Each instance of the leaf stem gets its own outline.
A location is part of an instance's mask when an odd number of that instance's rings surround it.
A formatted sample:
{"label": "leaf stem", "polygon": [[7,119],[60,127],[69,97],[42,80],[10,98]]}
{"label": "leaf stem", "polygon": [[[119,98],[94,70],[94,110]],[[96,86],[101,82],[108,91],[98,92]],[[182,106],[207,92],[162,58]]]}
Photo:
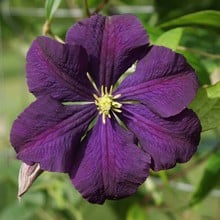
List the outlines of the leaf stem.
{"label": "leaf stem", "polygon": [[[196,161],[186,168],[175,174],[170,176],[168,179],[168,181],[172,181],[176,179],[178,179],[185,176],[188,172],[192,170],[205,161],[214,153],[218,152],[220,149],[220,142],[219,142],[214,146],[215,147],[203,156],[197,159]],[[149,201],[153,198],[149,194],[145,196],[143,200],[144,203],[149,203]],[[162,189],[168,185],[166,184],[162,184],[158,186],[158,189]]]}
{"label": "leaf stem", "polygon": [[61,43],[64,43],[64,41],[58,36],[53,33],[51,29],[51,21],[47,20],[46,20],[43,26],[42,31],[42,35],[46,36],[50,36],[56,40]]}
{"label": "leaf stem", "polygon": [[96,14],[100,12],[109,2],[109,0],[103,0],[97,7],[93,13],[91,14]]}
{"label": "leaf stem", "polygon": [[48,20],[46,20],[43,26],[42,31],[42,35],[46,36],[47,35],[51,35],[51,22]]}
{"label": "leaf stem", "polygon": [[218,54],[213,54],[205,52],[195,49],[189,48],[183,46],[179,46],[176,48],[182,51],[187,51],[193,53],[198,54],[202,56],[208,57],[212,59],[220,59],[220,55]]}
{"label": "leaf stem", "polygon": [[89,9],[87,0],[83,0],[84,8],[84,13],[85,17],[90,17],[91,15],[91,14]]}
{"label": "leaf stem", "polygon": [[203,156],[199,158],[193,163],[189,166],[176,174],[175,174],[171,176],[170,176],[169,180],[173,180],[181,177],[185,175],[186,175],[187,172],[190,171],[205,161],[214,153],[218,152],[220,148],[220,142],[218,143],[217,143],[215,147],[206,154]]}

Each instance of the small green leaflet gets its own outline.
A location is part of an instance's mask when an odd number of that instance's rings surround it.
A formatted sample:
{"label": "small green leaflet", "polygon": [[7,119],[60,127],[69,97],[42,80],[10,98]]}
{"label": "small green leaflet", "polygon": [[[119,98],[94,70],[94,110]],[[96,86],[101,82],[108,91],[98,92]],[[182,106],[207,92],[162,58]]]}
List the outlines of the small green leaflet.
{"label": "small green leaflet", "polygon": [[182,16],[161,24],[161,25],[158,26],[161,28],[170,29],[170,28],[182,26],[192,26],[197,25],[214,27],[216,28],[220,28],[220,13],[219,11],[211,10],[206,10],[198,12],[197,12]]}
{"label": "small green leaflet", "polygon": [[51,21],[54,15],[54,14],[58,8],[61,2],[61,0],[46,0],[45,5],[46,15],[46,19],[49,21]]}
{"label": "small green leaflet", "polygon": [[216,154],[214,154],[208,159],[207,164],[204,171],[202,179],[201,179],[195,192],[194,192],[192,197],[190,203],[191,206],[195,205],[203,200],[208,194],[217,184],[220,179],[220,153]]}
{"label": "small green leaflet", "polygon": [[142,207],[138,204],[133,204],[129,209],[127,215],[126,220],[146,220],[148,219],[145,212]]}
{"label": "small green leaflet", "polygon": [[216,127],[220,126],[220,82],[214,85],[201,88],[200,88],[194,101],[191,103],[190,108],[192,108],[197,114],[201,122],[202,126],[202,131],[205,131],[216,128]]}
{"label": "small green leaflet", "polygon": [[178,46],[182,36],[183,30],[183,28],[177,28],[167,31],[158,37],[158,38],[155,43],[157,45],[164,46],[174,50],[176,50]]}

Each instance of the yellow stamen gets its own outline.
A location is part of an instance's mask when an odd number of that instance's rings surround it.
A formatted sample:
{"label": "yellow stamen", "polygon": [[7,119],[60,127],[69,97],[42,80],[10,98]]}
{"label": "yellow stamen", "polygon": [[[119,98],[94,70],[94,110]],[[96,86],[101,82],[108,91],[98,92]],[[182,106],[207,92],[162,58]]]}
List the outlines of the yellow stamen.
{"label": "yellow stamen", "polygon": [[112,94],[113,90],[113,86],[111,85],[110,89],[109,94]]}
{"label": "yellow stamen", "polygon": [[101,89],[101,96],[104,96],[104,86],[102,84]]}
{"label": "yellow stamen", "polygon": [[122,112],[122,110],[113,108],[113,111],[120,113]]}
{"label": "yellow stamen", "polygon": [[114,96],[113,99],[117,99],[117,98],[121,97],[121,94],[118,94]]}

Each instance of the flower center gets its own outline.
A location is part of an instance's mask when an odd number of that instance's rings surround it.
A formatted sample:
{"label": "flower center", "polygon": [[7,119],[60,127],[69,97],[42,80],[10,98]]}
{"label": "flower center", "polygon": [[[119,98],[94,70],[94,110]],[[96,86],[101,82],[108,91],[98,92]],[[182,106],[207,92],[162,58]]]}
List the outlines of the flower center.
{"label": "flower center", "polygon": [[[104,125],[106,122],[106,117],[112,118],[111,117],[111,111],[114,115],[114,112],[122,112],[121,110],[122,104],[116,101],[115,100],[119,98],[121,95],[122,94],[118,94],[114,96],[112,94],[113,90],[113,86],[111,86],[108,92],[108,87],[101,86],[101,95],[100,97],[95,94],[93,94],[93,96],[95,99],[95,101],[94,102],[97,107],[97,111],[98,110],[100,115],[102,115],[102,121]],[[87,76],[90,82],[96,91],[99,93],[99,92],[94,80],[93,80],[91,76],[87,71]]]}
{"label": "flower center", "polygon": [[93,94],[93,95],[95,99],[95,105],[96,105],[100,115],[101,113],[102,115],[102,120],[105,125],[106,121],[106,117],[112,118],[111,117],[111,111],[114,112],[121,112],[121,106],[123,105],[116,101],[115,100],[121,96],[120,94],[113,96],[112,93],[113,88],[111,85],[109,92],[107,87],[102,86],[101,89],[101,96],[99,97],[95,94]]}
{"label": "flower center", "polygon": [[96,102],[97,107],[100,111],[103,114],[108,115],[110,110],[111,110],[112,105],[113,101],[112,97],[106,94],[105,95],[97,99]]}

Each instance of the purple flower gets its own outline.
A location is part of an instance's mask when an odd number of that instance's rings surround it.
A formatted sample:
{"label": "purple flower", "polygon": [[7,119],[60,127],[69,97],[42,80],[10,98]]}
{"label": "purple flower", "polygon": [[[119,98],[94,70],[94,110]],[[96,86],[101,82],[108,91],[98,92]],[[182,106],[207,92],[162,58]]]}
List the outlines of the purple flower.
{"label": "purple flower", "polygon": [[[149,169],[158,170],[171,168],[178,162],[187,162],[195,152],[200,139],[201,126],[197,117],[193,111],[186,108],[195,96],[198,86],[196,74],[192,68],[181,55],[161,46],[149,46],[148,37],[143,27],[135,16],[129,15],[120,15],[109,17],[95,15],[77,23],[70,28],[66,37],[66,43],[62,44],[47,37],[38,37],[33,43],[27,55],[27,81],[30,91],[35,95],[36,99],[14,122],[11,133],[11,142],[17,153],[17,158],[29,165],[39,163],[42,170],[68,173],[74,186],[89,201],[95,203],[102,203],[107,199],[118,199],[133,194],[145,180],[149,173]],[[124,79],[118,87],[117,82],[121,75],[137,61],[137,66],[135,72]]]}

